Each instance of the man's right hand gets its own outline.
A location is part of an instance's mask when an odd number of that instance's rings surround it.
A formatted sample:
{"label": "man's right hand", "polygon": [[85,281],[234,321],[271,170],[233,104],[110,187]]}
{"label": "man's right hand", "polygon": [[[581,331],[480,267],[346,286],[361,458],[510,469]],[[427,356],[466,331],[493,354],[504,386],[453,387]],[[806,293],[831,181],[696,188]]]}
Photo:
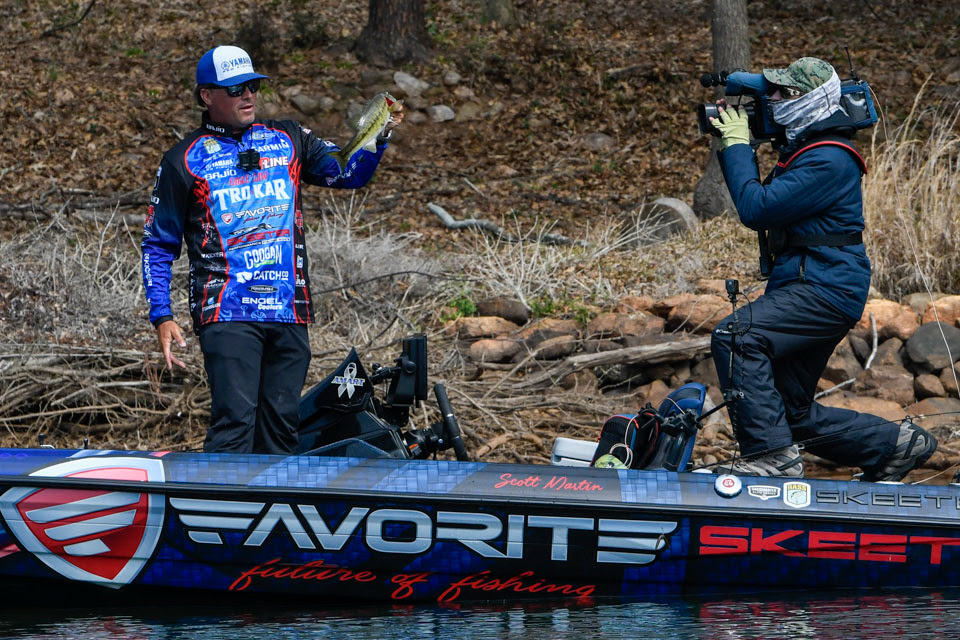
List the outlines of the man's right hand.
{"label": "man's right hand", "polygon": [[157,332],[158,341],[168,369],[173,370],[173,365],[175,364],[182,368],[186,368],[186,364],[182,361],[174,356],[172,352],[172,343],[175,342],[181,348],[186,348],[186,343],[179,327],[176,322],[171,320],[162,323],[156,328]]}

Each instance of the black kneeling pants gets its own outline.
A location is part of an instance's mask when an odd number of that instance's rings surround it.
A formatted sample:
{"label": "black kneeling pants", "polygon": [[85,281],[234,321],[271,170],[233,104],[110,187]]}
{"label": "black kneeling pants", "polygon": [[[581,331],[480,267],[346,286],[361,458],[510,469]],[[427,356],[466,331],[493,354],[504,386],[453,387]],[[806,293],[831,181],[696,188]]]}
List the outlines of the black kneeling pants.
{"label": "black kneeling pants", "polygon": [[299,422],[298,406],[310,358],[310,352],[307,325],[300,324],[246,322],[218,322],[202,326],[199,336],[211,393],[211,411],[210,424],[204,444],[204,452],[288,454],[296,447]]}
{"label": "black kneeling pants", "polygon": [[[737,311],[739,327],[747,330],[737,341],[733,385],[745,395],[728,409],[743,455],[753,455],[804,442],[806,449],[819,456],[845,465],[874,468],[894,453],[899,426],[875,415],[821,405],[813,400],[818,380],[837,344],[847,335],[851,322],[823,300],[811,286],[797,283],[769,292]],[[730,340],[722,331],[735,322],[732,314],[720,322],[712,336],[712,352],[721,386],[729,387]]]}

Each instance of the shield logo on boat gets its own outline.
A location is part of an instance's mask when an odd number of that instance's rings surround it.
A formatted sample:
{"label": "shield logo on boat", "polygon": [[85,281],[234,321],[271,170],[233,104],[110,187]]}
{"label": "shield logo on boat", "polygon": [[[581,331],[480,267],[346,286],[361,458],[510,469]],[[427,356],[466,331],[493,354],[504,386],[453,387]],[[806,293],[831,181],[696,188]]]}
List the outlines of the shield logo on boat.
{"label": "shield logo on boat", "polygon": [[783,485],[783,499],[785,504],[791,507],[798,508],[803,508],[809,506],[811,501],[811,489],[810,485],[804,482],[788,482]]}
{"label": "shield logo on boat", "polygon": [[[118,588],[129,583],[138,575],[152,555],[158,542],[163,521],[165,496],[150,493],[93,489],[14,487],[0,496],[0,511],[10,532],[15,536],[20,547],[30,552],[46,565],[66,578]],[[157,458],[96,456],[69,460],[32,472],[30,476],[149,482],[164,482],[163,462]]]}

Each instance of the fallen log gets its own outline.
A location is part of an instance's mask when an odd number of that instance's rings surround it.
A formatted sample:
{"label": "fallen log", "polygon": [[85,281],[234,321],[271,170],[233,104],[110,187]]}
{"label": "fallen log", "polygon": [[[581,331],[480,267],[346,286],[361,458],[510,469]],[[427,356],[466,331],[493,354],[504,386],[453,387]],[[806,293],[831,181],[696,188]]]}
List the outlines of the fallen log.
{"label": "fallen log", "polygon": [[[521,242],[521,238],[514,236],[492,221],[472,218],[463,220],[456,220],[443,207],[431,202],[427,204],[428,210],[440,218],[445,227],[457,230],[474,228],[483,230],[498,238],[511,243]],[[586,246],[585,242],[574,240],[559,233],[542,233],[535,238],[537,242],[546,244]]]}
{"label": "fallen log", "polygon": [[571,373],[592,367],[620,364],[653,364],[693,358],[709,351],[711,338],[709,336],[693,339],[684,339],[662,344],[637,346],[591,354],[579,354],[568,357],[542,372],[527,377],[514,386],[524,388],[542,385],[543,383],[555,384]]}

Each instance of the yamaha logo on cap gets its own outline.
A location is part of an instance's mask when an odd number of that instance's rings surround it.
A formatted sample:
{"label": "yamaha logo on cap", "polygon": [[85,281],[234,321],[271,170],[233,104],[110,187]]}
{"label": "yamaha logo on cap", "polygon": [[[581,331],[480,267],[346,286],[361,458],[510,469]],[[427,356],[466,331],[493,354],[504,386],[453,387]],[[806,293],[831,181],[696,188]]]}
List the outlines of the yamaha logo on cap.
{"label": "yamaha logo on cap", "polygon": [[[233,59],[220,61],[218,67],[218,78],[223,79],[230,76],[245,72],[253,72],[253,67],[252,62],[249,57],[245,56]],[[215,52],[215,58],[217,57]]]}
{"label": "yamaha logo on cap", "polygon": [[229,86],[239,84],[258,78],[262,79],[269,77],[255,72],[252,60],[245,50],[231,45],[223,45],[210,50],[199,61],[196,72],[196,80],[198,85],[212,84],[223,86]]}

